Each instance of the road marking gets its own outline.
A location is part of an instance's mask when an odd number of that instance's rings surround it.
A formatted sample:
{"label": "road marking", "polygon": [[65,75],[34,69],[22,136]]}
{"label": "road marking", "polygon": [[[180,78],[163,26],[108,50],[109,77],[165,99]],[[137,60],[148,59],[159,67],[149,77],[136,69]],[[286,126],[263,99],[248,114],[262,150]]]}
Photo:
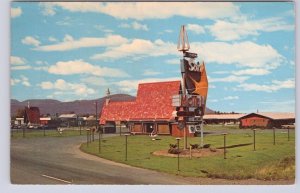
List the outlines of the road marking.
{"label": "road marking", "polygon": [[52,179],[66,183],[71,184],[72,182],[64,180],[50,176],[46,175],[41,175],[44,177]]}

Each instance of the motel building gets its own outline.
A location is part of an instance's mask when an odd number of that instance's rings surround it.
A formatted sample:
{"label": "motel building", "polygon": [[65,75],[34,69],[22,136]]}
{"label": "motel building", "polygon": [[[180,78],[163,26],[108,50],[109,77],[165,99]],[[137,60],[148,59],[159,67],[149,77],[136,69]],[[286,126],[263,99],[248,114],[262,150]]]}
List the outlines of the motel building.
{"label": "motel building", "polygon": [[[179,130],[175,117],[171,114],[175,111],[175,107],[172,106],[172,96],[180,94],[181,86],[181,82],[177,81],[141,83],[138,86],[137,96],[135,101],[124,101],[120,102],[110,101],[108,96],[102,109],[99,122],[105,131],[114,129],[114,132],[118,132],[121,128],[125,126],[129,128],[129,132],[133,134],[146,134],[150,135],[154,134],[163,135],[170,135],[178,137],[182,137],[185,130]],[[194,136],[194,133],[188,131],[190,130],[186,127],[187,136]]]}
{"label": "motel building", "polygon": [[239,118],[240,122],[240,128],[253,128],[257,127],[270,129],[274,127],[277,128],[283,128],[287,126],[294,127],[295,121],[295,113],[267,112],[259,112],[255,113],[250,113]]}

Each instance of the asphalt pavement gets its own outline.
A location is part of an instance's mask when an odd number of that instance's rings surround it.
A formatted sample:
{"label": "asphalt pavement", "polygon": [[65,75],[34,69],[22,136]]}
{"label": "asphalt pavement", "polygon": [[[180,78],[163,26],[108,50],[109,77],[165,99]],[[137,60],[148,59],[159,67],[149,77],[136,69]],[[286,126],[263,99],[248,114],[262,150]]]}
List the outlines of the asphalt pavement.
{"label": "asphalt pavement", "polygon": [[[116,163],[83,153],[79,149],[80,144],[86,140],[85,136],[81,136],[77,137],[67,137],[63,138],[57,137],[49,137],[12,139],[11,144],[11,182],[14,184],[191,184],[191,182],[183,178],[154,171],[138,168]],[[112,135],[106,135],[106,137],[110,137]]]}

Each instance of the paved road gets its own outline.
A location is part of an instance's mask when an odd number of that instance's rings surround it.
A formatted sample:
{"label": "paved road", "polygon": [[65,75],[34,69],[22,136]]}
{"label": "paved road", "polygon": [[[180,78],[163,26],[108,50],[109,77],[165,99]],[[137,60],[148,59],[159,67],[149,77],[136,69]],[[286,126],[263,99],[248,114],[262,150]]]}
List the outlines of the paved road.
{"label": "paved road", "polygon": [[[196,178],[184,177],[167,174],[145,169],[137,168],[105,160],[92,155],[85,154],[79,150],[80,144],[85,141],[85,136],[77,137],[68,137],[62,138],[56,137],[11,139],[11,182],[15,184],[101,184],[183,184],[269,184],[274,184],[274,182],[269,182],[253,180],[235,181],[218,179]],[[283,181],[278,184],[291,183]]]}

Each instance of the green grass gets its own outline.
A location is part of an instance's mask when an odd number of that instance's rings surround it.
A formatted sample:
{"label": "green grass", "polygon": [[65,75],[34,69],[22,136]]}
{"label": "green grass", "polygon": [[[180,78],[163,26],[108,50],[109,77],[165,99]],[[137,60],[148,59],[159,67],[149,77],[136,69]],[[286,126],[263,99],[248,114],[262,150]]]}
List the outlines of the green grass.
{"label": "green grass", "polygon": [[[64,130],[61,135],[57,130],[45,130],[45,136],[44,136],[44,132],[43,130],[27,129],[25,131],[25,138],[43,137],[64,137],[78,136],[80,135],[80,131],[78,130]],[[21,129],[17,131],[15,129],[11,134],[11,138],[15,139],[22,138],[23,138],[23,132]],[[86,130],[82,128],[81,135],[86,135]],[[97,135],[96,133],[95,135]]]}
{"label": "green grass", "polygon": [[[246,179],[251,178],[271,180],[272,179],[294,179],[295,173],[295,164],[291,161],[283,161],[286,165],[282,164],[282,160],[289,159],[295,155],[295,140],[294,129],[290,134],[290,141],[287,140],[287,133],[283,133],[277,129],[276,138],[276,145],[273,145],[273,134],[268,130],[257,130],[256,135],[256,151],[253,151],[253,145],[244,146],[227,149],[227,159],[224,159],[223,154],[208,157],[198,158],[180,158],[180,170],[179,175],[186,176],[237,179]],[[154,156],[150,153],[157,150],[169,149],[169,143],[176,143],[175,138],[170,136],[159,136],[160,140],[152,141],[149,136],[128,136],[128,160],[125,162],[125,136],[102,139],[101,152],[99,155],[98,141],[93,142],[87,147],[87,143],[81,144],[81,150],[85,152],[99,156],[103,158],[130,165],[174,174],[178,174],[177,167],[177,158]],[[248,129],[248,133],[230,134],[226,136],[227,146],[249,143],[253,143],[253,132]],[[204,137],[204,142],[212,145],[212,147],[223,147],[223,135],[210,135]],[[188,143],[194,144],[199,143],[200,138],[196,137],[188,139]],[[183,147],[183,140],[180,140],[180,146]],[[283,168],[281,173],[279,168]],[[285,165],[280,167],[277,165]]]}

